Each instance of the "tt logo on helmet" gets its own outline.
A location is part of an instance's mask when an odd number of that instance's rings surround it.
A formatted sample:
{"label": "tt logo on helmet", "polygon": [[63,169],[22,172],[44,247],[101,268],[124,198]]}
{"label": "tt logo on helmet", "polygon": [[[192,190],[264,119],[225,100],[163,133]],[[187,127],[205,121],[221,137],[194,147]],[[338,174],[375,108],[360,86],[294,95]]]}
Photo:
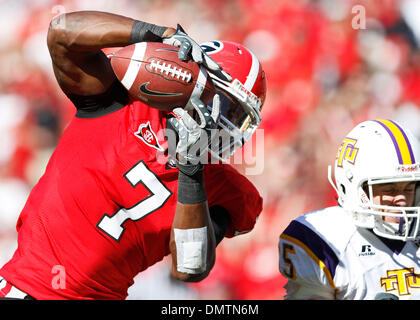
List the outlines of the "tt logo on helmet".
{"label": "tt logo on helmet", "polygon": [[357,139],[354,139],[346,137],[343,141],[338,150],[336,159],[338,159],[337,164],[337,166],[342,168],[345,160],[351,164],[355,165],[356,158],[359,150],[360,149],[355,147],[356,143],[357,143]]}

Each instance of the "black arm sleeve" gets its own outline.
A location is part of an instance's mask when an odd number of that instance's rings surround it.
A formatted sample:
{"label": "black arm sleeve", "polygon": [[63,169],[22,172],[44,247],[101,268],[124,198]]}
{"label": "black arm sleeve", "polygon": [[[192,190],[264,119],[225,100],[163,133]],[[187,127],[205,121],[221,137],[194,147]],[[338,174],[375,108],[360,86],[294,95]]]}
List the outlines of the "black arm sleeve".
{"label": "black arm sleeve", "polygon": [[86,95],[66,94],[67,96],[73,103],[77,109],[76,117],[83,118],[94,118],[102,116],[113,112],[120,109],[126,105],[129,101],[129,95],[127,91],[119,81],[115,80],[113,84],[103,93],[94,95]]}
{"label": "black arm sleeve", "polygon": [[217,246],[220,243],[226,234],[227,233],[230,222],[230,218],[229,214],[226,209],[220,206],[213,206],[209,208],[210,216],[212,221],[215,234],[216,242]]}

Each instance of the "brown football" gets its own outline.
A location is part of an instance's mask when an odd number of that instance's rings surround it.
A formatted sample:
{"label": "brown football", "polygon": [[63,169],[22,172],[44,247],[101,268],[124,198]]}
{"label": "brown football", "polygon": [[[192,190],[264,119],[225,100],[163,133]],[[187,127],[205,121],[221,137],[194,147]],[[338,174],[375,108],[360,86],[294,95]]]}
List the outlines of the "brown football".
{"label": "brown football", "polygon": [[176,107],[185,107],[191,96],[197,96],[206,104],[211,102],[215,93],[215,87],[205,68],[192,61],[182,61],[178,59],[178,48],[166,44],[154,42],[140,42],[123,48],[111,55],[111,64],[115,74],[119,80],[128,91],[132,98],[139,100],[153,107],[166,110],[171,110]]}

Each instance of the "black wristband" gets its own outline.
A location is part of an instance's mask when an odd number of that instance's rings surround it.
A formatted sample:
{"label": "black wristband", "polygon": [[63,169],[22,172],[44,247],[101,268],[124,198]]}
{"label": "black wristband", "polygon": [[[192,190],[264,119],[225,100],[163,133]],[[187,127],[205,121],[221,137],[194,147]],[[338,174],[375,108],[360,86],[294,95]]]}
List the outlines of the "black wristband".
{"label": "black wristband", "polygon": [[163,33],[169,28],[163,26],[159,26],[137,20],[135,20],[133,24],[131,33],[130,38],[130,43],[132,44],[140,42],[161,42]]}
{"label": "black wristband", "polygon": [[203,170],[199,170],[192,175],[188,175],[183,172],[180,169],[178,177],[178,202],[185,204],[195,204],[205,202],[207,198],[204,182]]}

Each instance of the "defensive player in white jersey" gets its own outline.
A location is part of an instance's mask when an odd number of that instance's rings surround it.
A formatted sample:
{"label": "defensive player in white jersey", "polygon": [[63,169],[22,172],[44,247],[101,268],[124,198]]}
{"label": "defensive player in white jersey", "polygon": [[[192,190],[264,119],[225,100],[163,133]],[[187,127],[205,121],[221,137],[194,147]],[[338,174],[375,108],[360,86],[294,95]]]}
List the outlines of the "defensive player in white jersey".
{"label": "defensive player in white jersey", "polygon": [[305,214],[292,221],[280,236],[279,247],[279,268],[281,273],[288,278],[286,299],[388,300],[409,299],[420,299],[420,263],[419,236],[420,210],[418,199],[420,192],[417,187],[420,176],[420,145],[416,138],[405,128],[393,121],[378,119],[363,122],[350,131],[339,147],[334,168],[335,184],[331,176],[333,172],[329,166],[329,180],[338,194],[338,206],[323,209]]}

